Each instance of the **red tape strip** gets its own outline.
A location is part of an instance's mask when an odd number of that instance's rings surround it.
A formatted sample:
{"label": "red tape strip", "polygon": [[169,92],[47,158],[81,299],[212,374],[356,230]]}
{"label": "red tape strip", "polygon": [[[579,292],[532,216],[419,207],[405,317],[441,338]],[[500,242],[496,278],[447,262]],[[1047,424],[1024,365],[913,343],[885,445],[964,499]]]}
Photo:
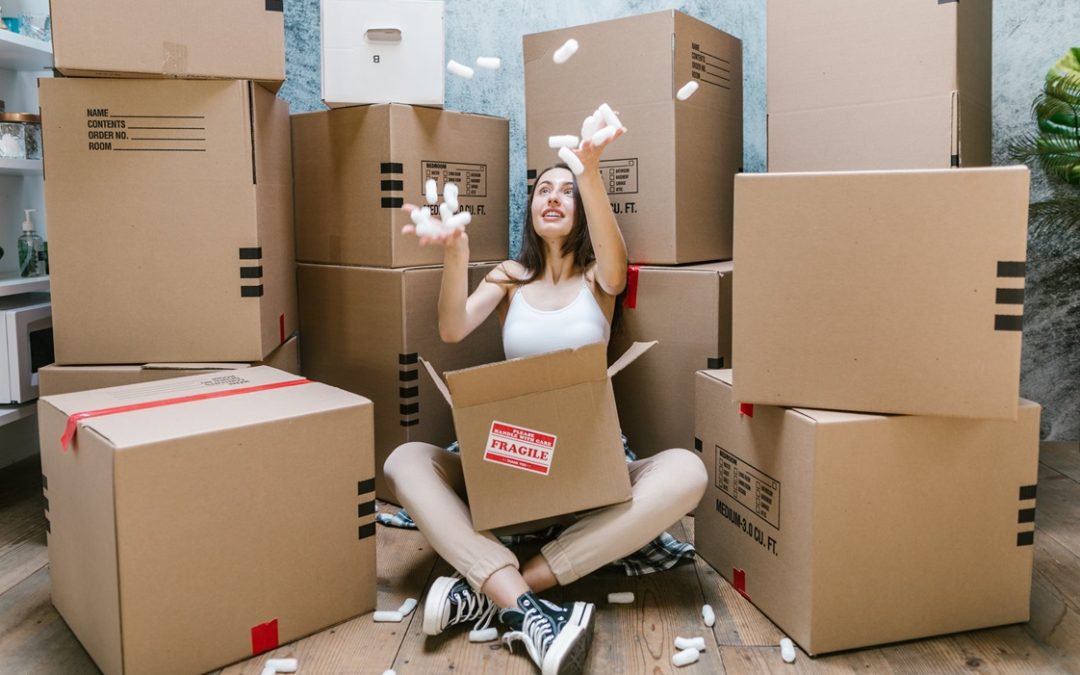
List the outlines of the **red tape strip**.
{"label": "red tape strip", "polygon": [[270,390],[310,383],[309,379],[298,379],[261,385],[173,398],[83,412],[75,413],[69,416],[63,433],[60,440],[62,449],[66,451],[75,435],[78,423],[83,420],[94,417],[98,417],[191,402],[225,397]]}
{"label": "red tape strip", "polygon": [[283,312],[279,317],[279,344],[283,344],[286,340],[285,329],[285,315]]}
{"label": "red tape strip", "polygon": [[626,294],[624,298],[624,307],[631,309],[636,308],[636,302],[640,267],[636,265],[629,265],[627,271]]}
{"label": "red tape strip", "polygon": [[255,626],[251,628],[252,656],[278,648],[279,644],[278,619],[276,618],[268,622]]}
{"label": "red tape strip", "polygon": [[754,405],[746,403],[740,403],[739,408],[739,413],[748,417],[753,417],[754,413]]}
{"label": "red tape strip", "polygon": [[732,584],[737,592],[748,600],[750,600],[750,596],[746,591],[746,576],[745,571],[737,568],[733,568],[732,573]]}

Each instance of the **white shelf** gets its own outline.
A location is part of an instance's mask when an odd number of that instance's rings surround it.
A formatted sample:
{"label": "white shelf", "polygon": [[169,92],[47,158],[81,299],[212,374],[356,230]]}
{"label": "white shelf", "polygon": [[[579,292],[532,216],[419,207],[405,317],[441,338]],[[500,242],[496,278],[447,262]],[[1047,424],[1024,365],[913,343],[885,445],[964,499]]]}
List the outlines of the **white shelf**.
{"label": "white shelf", "polygon": [[17,275],[7,274],[0,274],[0,297],[33,292],[49,292],[50,289],[49,276],[29,277],[24,278]]}
{"label": "white shelf", "polygon": [[34,39],[7,31],[0,31],[0,68],[15,70],[34,70],[51,68],[53,64],[53,56],[51,43]]}
{"label": "white shelf", "polygon": [[41,175],[43,172],[43,164],[42,160],[16,159],[0,158],[0,175]]}
{"label": "white shelf", "polygon": [[22,405],[10,405],[0,406],[0,427],[4,426],[34,414],[36,409],[36,400]]}

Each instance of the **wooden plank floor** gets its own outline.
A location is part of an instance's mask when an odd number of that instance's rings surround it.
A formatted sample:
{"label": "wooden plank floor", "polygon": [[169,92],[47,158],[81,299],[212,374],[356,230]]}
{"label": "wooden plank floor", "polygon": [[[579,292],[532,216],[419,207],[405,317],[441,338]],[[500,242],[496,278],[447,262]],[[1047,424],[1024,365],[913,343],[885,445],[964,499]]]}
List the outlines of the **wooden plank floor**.
{"label": "wooden plank floor", "polygon": [[[702,561],[663,573],[635,579],[606,569],[549,595],[552,599],[573,598],[597,602],[599,610],[589,669],[593,673],[943,673],[1080,673],[1080,443],[1046,443],[1041,450],[1031,615],[1028,623],[811,658],[801,652],[794,666],[782,662],[777,645],[783,633]],[[73,675],[99,671],[51,605],[39,465],[35,457],[0,472],[0,673]],[[216,671],[216,675],[258,675],[266,657],[293,656],[300,660],[300,673],[338,675],[396,673],[531,674],[536,672],[528,658],[492,644],[470,644],[463,630],[428,639],[421,634],[419,610],[400,624],[374,624],[369,613],[269,653]],[[420,598],[432,579],[449,571],[418,532],[378,527],[378,606],[395,609],[406,597]],[[716,608],[717,622],[699,663],[679,670],[671,666],[675,635],[709,635],[699,616],[704,601]],[[634,591],[634,605],[606,605],[606,594],[615,591]],[[688,517],[671,530],[675,535],[693,538],[693,520]]]}

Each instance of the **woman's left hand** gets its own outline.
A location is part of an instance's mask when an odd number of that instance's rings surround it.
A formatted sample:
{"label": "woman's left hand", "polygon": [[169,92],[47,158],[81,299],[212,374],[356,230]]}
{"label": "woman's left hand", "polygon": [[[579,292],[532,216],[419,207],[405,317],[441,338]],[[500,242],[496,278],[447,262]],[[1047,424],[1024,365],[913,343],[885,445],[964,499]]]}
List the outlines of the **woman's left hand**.
{"label": "woman's left hand", "polygon": [[586,172],[597,172],[599,169],[599,161],[604,149],[628,131],[626,127],[619,127],[616,131],[614,135],[609,138],[598,145],[594,145],[590,139],[584,139],[580,147],[572,150],[582,163]]}

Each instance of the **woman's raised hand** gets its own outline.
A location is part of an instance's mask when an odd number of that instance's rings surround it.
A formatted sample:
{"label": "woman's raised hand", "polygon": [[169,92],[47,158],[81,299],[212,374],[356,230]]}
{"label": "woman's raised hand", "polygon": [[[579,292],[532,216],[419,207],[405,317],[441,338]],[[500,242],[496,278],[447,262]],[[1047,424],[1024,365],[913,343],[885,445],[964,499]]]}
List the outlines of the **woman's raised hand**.
{"label": "woman's raised hand", "polygon": [[606,134],[599,144],[594,144],[591,138],[582,139],[580,147],[573,151],[582,163],[586,171],[598,171],[600,158],[605,148],[628,131],[626,127],[620,126],[613,132]]}
{"label": "woman's raised hand", "polygon": [[[420,245],[438,245],[449,246],[467,243],[467,236],[463,227],[447,227],[438,217],[431,216],[421,220],[421,224],[411,223],[402,227],[402,234],[417,234]],[[406,202],[401,208],[411,216],[415,210],[424,208]]]}

